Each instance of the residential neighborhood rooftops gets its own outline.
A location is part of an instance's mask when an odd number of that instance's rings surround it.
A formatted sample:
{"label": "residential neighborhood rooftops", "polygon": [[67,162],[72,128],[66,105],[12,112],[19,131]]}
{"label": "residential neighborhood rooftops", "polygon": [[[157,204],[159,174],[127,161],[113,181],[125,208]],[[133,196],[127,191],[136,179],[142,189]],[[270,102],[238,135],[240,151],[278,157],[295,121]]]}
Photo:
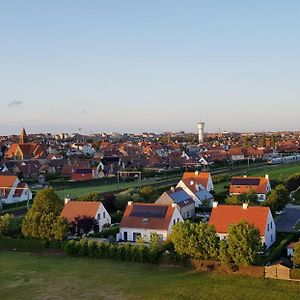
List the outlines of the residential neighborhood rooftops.
{"label": "residential neighborhood rooftops", "polygon": [[83,216],[95,218],[99,206],[103,204],[101,202],[83,201],[70,201],[65,204],[61,214],[62,217],[67,219],[69,223],[75,220],[76,217],[81,217]]}
{"label": "residential neighborhood rooftops", "polygon": [[248,193],[252,191],[258,194],[265,194],[269,191],[270,187],[269,179],[268,176],[264,177],[249,177],[245,176],[243,177],[232,177],[230,188],[230,194],[235,194]]}
{"label": "residential neighborhood rooftops", "polygon": [[236,224],[243,220],[253,225],[259,229],[259,230],[262,237],[265,233],[268,217],[270,210],[268,207],[254,206],[244,206],[222,205],[218,205],[217,207],[213,207],[209,223],[213,225],[218,233],[227,233],[230,225],[232,224]]}
{"label": "residential neighborhood rooftops", "polygon": [[208,172],[199,172],[195,171],[197,172],[185,172],[183,175],[182,179],[185,180],[192,180],[196,181],[206,188],[208,186],[208,182],[210,178],[210,173]]}
{"label": "residential neighborhood rooftops", "polygon": [[141,228],[163,230],[167,230],[170,224],[173,213],[175,208],[171,205],[159,205],[155,204],[135,203],[129,202],[127,206],[120,224],[120,227],[131,228]]}

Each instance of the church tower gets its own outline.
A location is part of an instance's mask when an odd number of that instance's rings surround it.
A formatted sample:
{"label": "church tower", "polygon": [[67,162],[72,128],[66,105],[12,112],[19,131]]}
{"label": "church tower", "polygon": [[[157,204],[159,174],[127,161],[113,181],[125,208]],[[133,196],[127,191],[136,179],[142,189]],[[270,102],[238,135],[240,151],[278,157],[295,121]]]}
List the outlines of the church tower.
{"label": "church tower", "polygon": [[23,144],[28,143],[28,137],[26,132],[24,128],[23,128],[21,132],[20,139],[20,144]]}

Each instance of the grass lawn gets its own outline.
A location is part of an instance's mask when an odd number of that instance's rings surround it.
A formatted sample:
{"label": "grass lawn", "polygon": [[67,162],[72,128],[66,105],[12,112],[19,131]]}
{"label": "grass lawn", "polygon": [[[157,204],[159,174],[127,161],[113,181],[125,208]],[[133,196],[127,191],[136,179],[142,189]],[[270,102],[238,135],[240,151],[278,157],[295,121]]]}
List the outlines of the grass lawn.
{"label": "grass lawn", "polygon": [[32,254],[0,252],[0,300],[11,299],[133,299],[254,299],[299,299],[300,284],[291,282],[260,279],[230,275],[221,275],[209,273],[199,273],[190,271],[138,264],[123,263],[104,260],[97,260],[78,258],[41,256]]}

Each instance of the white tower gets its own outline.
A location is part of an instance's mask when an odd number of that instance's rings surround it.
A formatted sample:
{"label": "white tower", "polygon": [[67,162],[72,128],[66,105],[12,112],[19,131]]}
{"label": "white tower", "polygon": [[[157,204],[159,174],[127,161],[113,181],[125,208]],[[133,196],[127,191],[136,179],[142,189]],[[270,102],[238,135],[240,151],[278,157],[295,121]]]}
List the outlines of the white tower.
{"label": "white tower", "polygon": [[198,122],[197,126],[198,128],[198,132],[199,144],[203,144],[204,142],[204,129],[205,123],[203,122]]}

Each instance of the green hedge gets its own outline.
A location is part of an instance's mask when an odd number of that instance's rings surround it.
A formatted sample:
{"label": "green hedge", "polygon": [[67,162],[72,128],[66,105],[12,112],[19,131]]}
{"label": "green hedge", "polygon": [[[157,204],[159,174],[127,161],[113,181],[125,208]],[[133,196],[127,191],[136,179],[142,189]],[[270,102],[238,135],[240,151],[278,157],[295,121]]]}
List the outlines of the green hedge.
{"label": "green hedge", "polygon": [[111,259],[119,261],[129,261],[147,263],[158,263],[164,253],[156,249],[152,249],[145,245],[133,245],[129,243],[121,244],[109,244],[92,241],[84,240],[83,239],[79,241],[71,241],[67,242],[64,248],[65,251],[68,255],[76,257],[87,257],[92,258],[107,259]]}

